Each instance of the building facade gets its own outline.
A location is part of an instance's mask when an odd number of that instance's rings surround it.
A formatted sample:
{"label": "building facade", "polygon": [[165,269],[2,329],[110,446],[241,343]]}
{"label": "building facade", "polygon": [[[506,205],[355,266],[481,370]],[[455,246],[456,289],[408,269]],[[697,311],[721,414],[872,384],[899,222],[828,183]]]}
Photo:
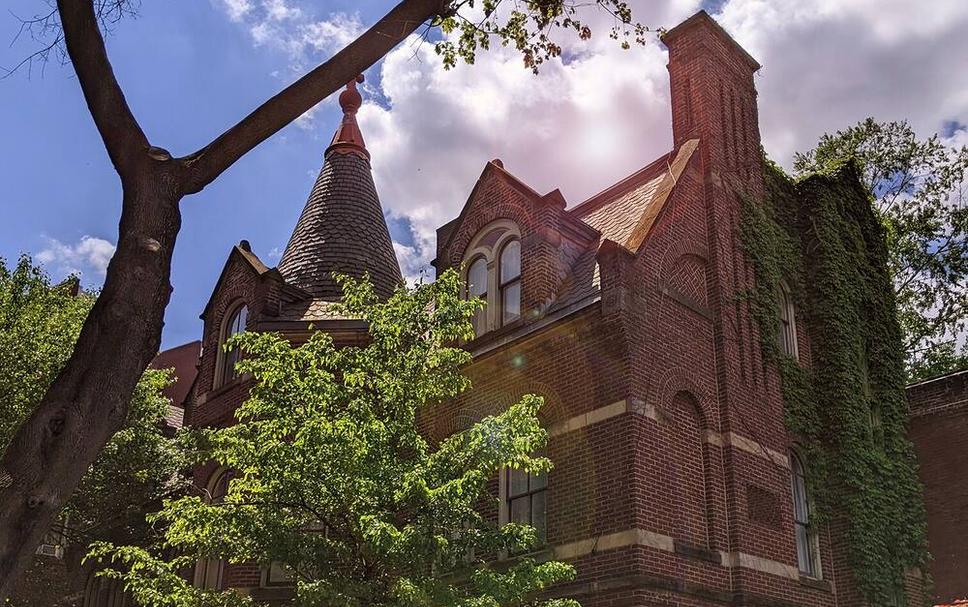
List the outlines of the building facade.
{"label": "building facade", "polygon": [[908,398],[911,408],[910,437],[917,450],[928,520],[928,540],[933,559],[929,566],[929,573],[932,579],[932,598],[935,603],[956,604],[963,598],[968,605],[968,498],[968,369],[908,386]]}
{"label": "building facade", "polygon": [[[467,371],[474,388],[422,420],[426,432],[439,439],[532,393],[545,397],[542,420],[550,434],[548,454],[556,466],[545,478],[503,474],[492,482],[500,506],[491,514],[496,522],[526,521],[538,528],[547,546],[539,553],[575,563],[579,579],[555,591],[579,599],[586,607],[759,605],[769,607],[867,605],[853,582],[841,529],[816,522],[806,479],[810,465],[786,426],[779,374],[760,349],[760,331],[742,294],[754,287],[754,271],[740,241],[741,194],[755,200],[765,195],[754,77],[759,65],[703,11],[663,35],[669,54],[673,139],[670,152],[584,202],[570,206],[558,189],[542,195],[517,178],[498,159],[487,162],[459,216],[438,229],[436,269],[461,268],[470,296],[484,298],[489,305],[474,321],[478,337],[467,345],[475,357]],[[204,313],[203,349],[187,423],[205,426],[229,426],[250,385],[233,371],[236,354],[218,347],[237,331],[280,331],[298,344],[313,330],[329,331],[342,344],[360,343],[366,328],[332,311],[340,294],[331,274],[370,275],[379,294],[388,295],[401,277],[370,170],[369,155],[354,116],[362,101],[352,82],[339,98],[345,113],[304,210],[277,268],[267,268],[243,241],[231,251]],[[203,561],[193,573],[198,586],[239,588],[261,599],[284,599],[287,591],[273,570]],[[813,363],[812,339],[789,292],[784,289],[779,309],[781,350],[805,368]],[[208,467],[196,471],[197,482],[216,498],[226,482],[224,472]],[[919,578],[913,575],[902,603],[918,604]]]}

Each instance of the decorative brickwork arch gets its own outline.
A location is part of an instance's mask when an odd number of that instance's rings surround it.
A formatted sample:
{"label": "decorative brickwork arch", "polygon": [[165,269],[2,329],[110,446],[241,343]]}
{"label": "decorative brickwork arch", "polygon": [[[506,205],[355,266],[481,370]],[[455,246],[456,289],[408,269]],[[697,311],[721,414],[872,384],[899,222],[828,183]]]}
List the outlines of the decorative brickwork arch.
{"label": "decorative brickwork arch", "polygon": [[460,226],[452,238],[447,258],[449,267],[457,267],[465,258],[472,241],[481,234],[483,229],[492,223],[503,220],[515,224],[520,230],[521,236],[533,231],[533,221],[531,212],[523,206],[512,202],[503,202],[490,206],[476,208],[469,218]]}
{"label": "decorative brickwork arch", "polygon": [[668,408],[668,423],[663,426],[669,441],[670,455],[673,461],[673,490],[676,502],[674,529],[676,538],[697,546],[708,547],[710,544],[707,495],[707,450],[704,438],[705,427],[701,408],[695,397],[687,391],[681,391],[675,394]]}

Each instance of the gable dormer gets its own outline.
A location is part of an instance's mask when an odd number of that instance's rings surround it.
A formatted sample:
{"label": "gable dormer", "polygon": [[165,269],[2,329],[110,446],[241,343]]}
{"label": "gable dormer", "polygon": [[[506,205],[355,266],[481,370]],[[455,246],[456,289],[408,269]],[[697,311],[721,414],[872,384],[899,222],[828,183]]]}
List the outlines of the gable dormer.
{"label": "gable dormer", "polygon": [[488,303],[487,309],[474,321],[479,335],[508,326],[522,324],[539,317],[555,299],[575,260],[597,240],[598,232],[565,212],[566,202],[558,189],[543,196],[505,170],[500,159],[487,163],[458,218],[438,229],[436,269],[441,272],[449,268],[459,268],[468,287],[468,295],[483,297]]}
{"label": "gable dormer", "polygon": [[198,382],[198,392],[203,393],[218,389],[234,380],[234,361],[223,350],[221,346],[230,335],[254,326],[261,319],[274,317],[278,312],[280,295],[285,285],[277,270],[268,268],[251,250],[249,243],[243,240],[231,250],[210,298],[200,316],[203,322],[202,353],[200,359]]}

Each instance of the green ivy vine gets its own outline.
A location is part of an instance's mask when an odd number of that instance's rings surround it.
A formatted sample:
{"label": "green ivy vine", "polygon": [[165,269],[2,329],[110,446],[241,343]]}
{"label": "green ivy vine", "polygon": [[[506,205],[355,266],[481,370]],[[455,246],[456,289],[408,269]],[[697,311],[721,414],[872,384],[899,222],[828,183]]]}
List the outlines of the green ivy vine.
{"label": "green ivy vine", "polygon": [[[781,378],[787,427],[801,439],[800,449],[809,463],[808,481],[819,521],[831,523],[832,529],[845,535],[849,561],[860,590],[872,605],[888,605],[902,586],[905,569],[924,566],[927,558],[925,517],[914,451],[906,436],[908,410],[904,391],[905,377],[901,331],[896,318],[894,293],[887,268],[883,229],[871,209],[871,203],[859,180],[858,168],[853,161],[794,181],[775,164],[765,161],[765,201],[744,201],[740,236],[756,273],[756,289],[747,295],[760,331],[765,358],[777,365]],[[811,337],[812,367],[808,368],[780,352],[777,337],[779,326],[779,288],[784,280],[796,303],[798,322],[805,323]]]}

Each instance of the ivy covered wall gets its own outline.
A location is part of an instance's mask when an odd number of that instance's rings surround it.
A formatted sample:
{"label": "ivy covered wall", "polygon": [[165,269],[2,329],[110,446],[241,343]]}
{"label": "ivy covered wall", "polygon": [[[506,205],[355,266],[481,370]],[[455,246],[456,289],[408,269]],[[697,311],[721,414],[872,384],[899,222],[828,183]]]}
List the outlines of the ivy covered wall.
{"label": "ivy covered wall", "polygon": [[[765,163],[766,198],[761,202],[745,202],[741,238],[757,272],[756,290],[748,295],[761,330],[763,354],[780,369],[787,427],[798,437],[798,449],[808,463],[808,482],[819,522],[841,519],[846,528],[849,563],[859,587],[872,605],[892,605],[907,568],[923,566],[927,557],[925,517],[914,449],[905,436],[908,413],[905,395],[902,337],[896,317],[894,293],[887,269],[883,229],[858,178],[858,167],[852,162],[794,181],[772,162]],[[784,281],[796,301],[797,322],[804,323],[811,338],[812,368],[802,367],[778,347],[780,281]]]}

